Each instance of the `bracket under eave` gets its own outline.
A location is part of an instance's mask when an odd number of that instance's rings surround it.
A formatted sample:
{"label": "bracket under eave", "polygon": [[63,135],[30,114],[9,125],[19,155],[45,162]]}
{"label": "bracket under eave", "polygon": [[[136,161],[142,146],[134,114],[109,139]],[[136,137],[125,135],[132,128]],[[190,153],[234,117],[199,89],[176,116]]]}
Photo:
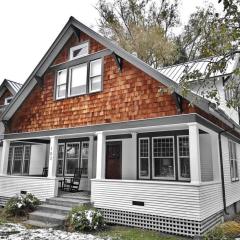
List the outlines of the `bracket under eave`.
{"label": "bracket under eave", "polygon": [[113,52],[112,54],[116,63],[120,73],[121,71],[122,73],[123,59]]}
{"label": "bracket under eave", "polygon": [[174,93],[173,91],[172,96],[175,102],[178,113],[182,113],[183,112],[182,105],[182,97],[175,92]]}
{"label": "bracket under eave", "polygon": [[74,31],[74,32],[76,35],[78,39],[79,40],[80,40],[80,36],[81,32],[79,29],[74,26],[72,26],[72,28]]}
{"label": "bracket under eave", "polygon": [[35,78],[38,84],[42,89],[43,86],[43,79],[40,77],[36,75],[35,74]]}

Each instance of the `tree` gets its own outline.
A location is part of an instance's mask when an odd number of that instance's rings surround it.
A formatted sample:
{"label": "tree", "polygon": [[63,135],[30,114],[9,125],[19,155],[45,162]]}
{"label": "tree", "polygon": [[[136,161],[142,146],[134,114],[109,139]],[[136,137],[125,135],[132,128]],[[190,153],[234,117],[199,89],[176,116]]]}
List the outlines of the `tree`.
{"label": "tree", "polygon": [[105,36],[115,41],[126,50],[132,53],[136,53],[139,58],[150,65],[156,68],[164,65],[173,63],[176,55],[176,48],[173,40],[171,37],[171,31],[179,22],[179,18],[177,10],[178,6],[177,0],[173,4],[168,0],[161,0],[159,4],[152,0],[114,0],[113,3],[103,0],[99,0],[97,7],[100,15],[99,24],[100,32]]}
{"label": "tree", "polygon": [[[208,59],[209,63],[204,73],[197,71],[192,72],[187,69],[181,80],[180,85],[183,94],[186,95],[191,90],[190,87],[189,81],[195,80],[203,86],[208,86],[205,90],[205,95],[215,100],[218,105],[220,102],[220,96],[215,85],[216,80],[215,77],[219,72],[224,75],[228,66],[229,62],[233,60],[236,54],[240,53],[239,49],[240,35],[240,13],[239,9],[240,5],[240,0],[218,0],[219,4],[223,4],[224,8],[224,13],[222,14],[215,13],[211,10],[206,12],[208,17],[205,22],[207,23],[199,33],[201,35],[192,38],[193,40],[190,45],[194,51],[192,56],[188,55],[188,57],[193,59],[202,56],[218,56]],[[233,73],[233,77],[228,82],[225,87],[225,91],[231,92],[231,97],[227,99],[227,106],[236,108],[236,109],[240,107],[240,70],[238,66]],[[199,14],[194,16],[198,19],[198,18]],[[194,26],[196,24],[190,24],[190,26]],[[188,26],[190,30],[192,28]]]}

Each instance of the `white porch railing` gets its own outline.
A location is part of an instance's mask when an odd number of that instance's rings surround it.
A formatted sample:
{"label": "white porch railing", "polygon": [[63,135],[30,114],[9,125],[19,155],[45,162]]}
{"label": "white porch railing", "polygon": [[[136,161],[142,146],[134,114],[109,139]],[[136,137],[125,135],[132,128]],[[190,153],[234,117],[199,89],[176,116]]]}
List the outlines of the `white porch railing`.
{"label": "white porch railing", "polygon": [[26,191],[33,194],[41,200],[43,201],[47,198],[56,196],[57,195],[58,187],[58,180],[55,178],[38,177],[24,176],[4,175],[0,176],[0,196],[3,197],[12,197],[17,194],[20,194],[21,191]]}
{"label": "white porch railing", "polygon": [[[221,182],[211,182],[198,185],[189,183],[173,182],[165,182],[133,180],[117,180],[95,179],[91,179],[91,200],[97,208],[118,210],[169,217],[200,221],[222,210]],[[139,201],[144,202],[144,206],[139,206],[133,205],[132,201]]]}

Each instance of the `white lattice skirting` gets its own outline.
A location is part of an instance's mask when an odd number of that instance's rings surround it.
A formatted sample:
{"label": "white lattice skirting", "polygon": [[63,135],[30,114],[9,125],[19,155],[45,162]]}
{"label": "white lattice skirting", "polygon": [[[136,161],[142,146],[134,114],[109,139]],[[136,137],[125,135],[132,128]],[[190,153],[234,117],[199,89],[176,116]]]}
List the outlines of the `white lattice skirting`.
{"label": "white lattice skirting", "polygon": [[106,222],[111,223],[128,226],[136,227],[153,230],[158,231],[165,233],[187,236],[200,236],[214,226],[222,222],[222,212],[218,213],[202,221],[187,220],[175,218],[166,217],[137,213],[117,210],[107,209],[99,209],[103,212]]}

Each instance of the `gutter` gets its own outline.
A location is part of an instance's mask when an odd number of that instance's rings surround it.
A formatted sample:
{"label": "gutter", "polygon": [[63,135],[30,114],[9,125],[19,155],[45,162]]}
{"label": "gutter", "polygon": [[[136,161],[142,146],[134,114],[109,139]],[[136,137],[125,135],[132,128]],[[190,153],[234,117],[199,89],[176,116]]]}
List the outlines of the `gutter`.
{"label": "gutter", "polygon": [[218,133],[219,147],[220,160],[221,176],[222,193],[223,202],[224,212],[227,215],[229,215],[228,211],[227,213],[226,199],[225,182],[224,177],[223,160],[222,146],[221,139],[221,135],[224,133],[234,130],[234,125],[232,128],[225,130],[223,130]]}

